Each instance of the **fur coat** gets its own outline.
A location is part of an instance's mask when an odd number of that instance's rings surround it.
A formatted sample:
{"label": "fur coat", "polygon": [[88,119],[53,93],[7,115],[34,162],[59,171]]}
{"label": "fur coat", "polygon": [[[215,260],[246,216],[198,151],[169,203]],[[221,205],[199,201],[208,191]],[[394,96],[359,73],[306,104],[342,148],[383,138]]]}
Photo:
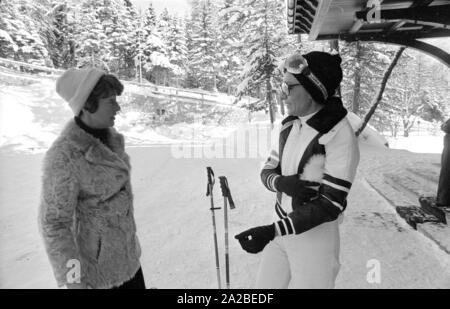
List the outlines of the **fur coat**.
{"label": "fur coat", "polygon": [[109,129],[108,145],[82,130],[73,120],[68,123],[63,131],[47,152],[44,160],[41,199],[39,214],[39,227],[58,285],[63,286],[70,280],[77,279],[93,288],[109,288],[120,285],[133,277],[140,267],[140,247],[136,234],[133,206],[133,199],[130,181],[130,164],[128,155],[124,152],[124,137],[113,129]]}

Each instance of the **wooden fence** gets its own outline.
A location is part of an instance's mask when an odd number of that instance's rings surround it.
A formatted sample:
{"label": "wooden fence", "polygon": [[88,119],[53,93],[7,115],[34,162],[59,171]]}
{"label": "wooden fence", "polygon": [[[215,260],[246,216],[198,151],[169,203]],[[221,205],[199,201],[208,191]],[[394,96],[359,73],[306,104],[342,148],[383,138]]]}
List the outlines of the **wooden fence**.
{"label": "wooden fence", "polygon": [[[121,81],[126,85],[134,85],[139,87],[128,87],[128,90],[132,92],[166,101],[175,102],[179,102],[183,104],[190,104],[219,106],[224,108],[239,109],[245,108],[245,104],[257,102],[257,99],[249,97],[245,97],[238,102],[234,96],[230,96],[219,93],[215,93],[201,90],[194,90],[170,87],[156,85],[149,83],[140,83],[133,81]],[[3,58],[0,58],[0,68],[9,73],[15,73],[25,76],[34,77],[38,74],[46,73],[50,77],[56,78],[61,75],[64,71],[39,65],[31,64]]]}

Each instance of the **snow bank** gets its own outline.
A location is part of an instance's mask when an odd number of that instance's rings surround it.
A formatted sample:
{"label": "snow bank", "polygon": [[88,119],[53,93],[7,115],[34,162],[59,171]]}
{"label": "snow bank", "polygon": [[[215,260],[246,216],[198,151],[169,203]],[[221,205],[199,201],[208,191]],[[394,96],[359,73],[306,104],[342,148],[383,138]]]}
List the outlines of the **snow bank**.
{"label": "snow bank", "polygon": [[68,119],[71,113],[68,107],[60,102],[53,90],[53,84],[48,82],[34,83],[25,87],[4,87],[0,89],[0,147],[12,149],[19,151],[39,152],[47,149],[64,125],[63,119]]}
{"label": "snow bank", "polygon": [[390,148],[397,149],[402,149],[417,153],[430,153],[441,154],[443,149],[443,134],[441,133],[436,136],[429,135],[423,136],[417,136],[411,135],[408,137],[388,137],[389,144]]}
{"label": "snow bank", "polygon": [[[368,144],[382,147],[386,147],[388,141],[374,128],[368,124],[364,129],[359,136],[360,141],[362,141]],[[360,128],[362,123],[362,119],[354,113],[350,111],[348,111],[347,117],[352,127],[355,132]]]}

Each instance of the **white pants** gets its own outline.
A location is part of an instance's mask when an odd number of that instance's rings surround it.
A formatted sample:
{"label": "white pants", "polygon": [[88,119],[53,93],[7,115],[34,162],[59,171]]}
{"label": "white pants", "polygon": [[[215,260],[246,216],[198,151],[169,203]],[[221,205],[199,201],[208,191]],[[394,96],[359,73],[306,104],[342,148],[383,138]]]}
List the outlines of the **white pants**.
{"label": "white pants", "polygon": [[334,288],[336,278],[340,268],[339,257],[340,244],[339,227],[339,222],[343,222],[341,217],[336,220],[322,224],[306,232],[296,235],[278,236],[266,246],[262,253],[262,259],[260,263],[256,284],[256,288],[261,289],[284,289],[289,287],[294,289],[315,288],[321,289],[330,288]]}

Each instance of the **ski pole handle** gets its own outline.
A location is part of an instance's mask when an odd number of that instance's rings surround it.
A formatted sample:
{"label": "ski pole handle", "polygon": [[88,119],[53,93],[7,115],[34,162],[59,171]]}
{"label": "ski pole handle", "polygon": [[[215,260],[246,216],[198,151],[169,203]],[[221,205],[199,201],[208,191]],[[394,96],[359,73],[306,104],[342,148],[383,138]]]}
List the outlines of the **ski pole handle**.
{"label": "ski pole handle", "polygon": [[208,180],[207,187],[207,191],[206,196],[208,196],[210,195],[215,182],[214,175],[214,173],[211,167],[207,167],[207,182]]}
{"label": "ski pole handle", "polygon": [[227,178],[225,176],[221,176],[219,177],[222,193],[222,195],[227,198],[230,205],[230,209],[234,209],[235,207],[234,201],[233,201],[230,190],[228,184]]}

